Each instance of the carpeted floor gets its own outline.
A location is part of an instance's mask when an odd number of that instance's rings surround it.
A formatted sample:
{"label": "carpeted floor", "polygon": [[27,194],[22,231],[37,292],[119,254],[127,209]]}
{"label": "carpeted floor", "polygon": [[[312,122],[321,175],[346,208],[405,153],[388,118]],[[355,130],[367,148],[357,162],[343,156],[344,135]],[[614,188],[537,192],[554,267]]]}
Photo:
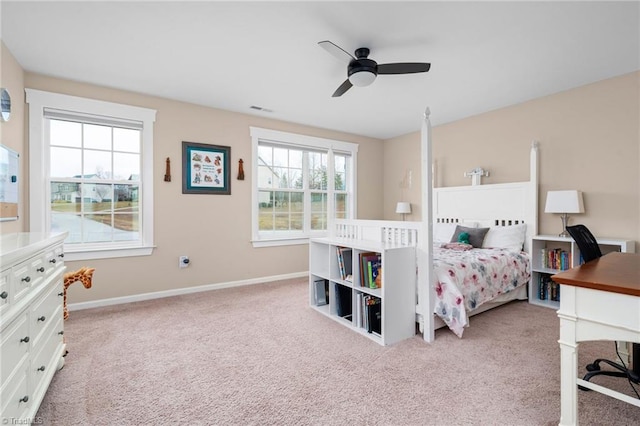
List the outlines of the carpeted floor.
{"label": "carpeted floor", "polygon": [[[290,280],[81,311],[72,311],[65,327],[68,353],[65,367],[56,374],[37,415],[42,424],[55,425],[311,425],[558,425],[560,403],[558,321],[554,311],[518,301],[472,318],[471,326],[460,340],[448,330],[437,330],[435,344],[425,344],[420,335],[390,347],[382,347],[308,308],[307,280]],[[582,425],[639,425],[640,409],[591,391],[579,393],[579,420]],[[588,342],[580,345],[579,359],[581,367],[601,355],[612,359],[613,342]],[[631,395],[629,384],[622,379],[605,378],[596,381]]]}

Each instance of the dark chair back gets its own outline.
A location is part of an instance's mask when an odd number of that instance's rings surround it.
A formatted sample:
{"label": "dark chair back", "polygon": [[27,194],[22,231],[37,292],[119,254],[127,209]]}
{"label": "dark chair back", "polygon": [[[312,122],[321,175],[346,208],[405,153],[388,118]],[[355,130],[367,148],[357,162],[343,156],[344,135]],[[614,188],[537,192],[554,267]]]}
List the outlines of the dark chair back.
{"label": "dark chair back", "polygon": [[602,256],[602,254],[596,239],[586,226],[580,224],[566,227],[567,231],[575,241],[582,255],[584,262],[587,262]]}

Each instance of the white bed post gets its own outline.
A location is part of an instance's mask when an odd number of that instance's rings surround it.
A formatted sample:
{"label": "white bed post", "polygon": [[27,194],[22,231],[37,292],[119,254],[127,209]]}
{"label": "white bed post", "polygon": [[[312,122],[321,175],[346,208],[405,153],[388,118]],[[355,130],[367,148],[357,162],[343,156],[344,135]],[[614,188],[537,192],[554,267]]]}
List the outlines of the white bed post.
{"label": "white bed post", "polygon": [[532,237],[538,234],[538,174],[539,170],[538,163],[538,154],[539,142],[535,140],[531,141],[530,160],[530,195],[528,198],[532,204],[528,208],[531,213],[526,219],[530,221],[527,225],[529,229],[528,237],[525,241],[525,245],[524,249],[530,254],[532,249]]}
{"label": "white bed post", "polygon": [[426,342],[434,342],[434,320],[435,296],[432,284],[433,280],[432,232],[433,224],[432,190],[432,155],[431,136],[430,111],[427,106],[424,115],[424,119],[421,130],[422,181],[421,185],[422,199],[422,220],[420,228],[417,251],[418,277],[418,291],[419,305],[422,310],[421,314],[423,319],[423,337]]}

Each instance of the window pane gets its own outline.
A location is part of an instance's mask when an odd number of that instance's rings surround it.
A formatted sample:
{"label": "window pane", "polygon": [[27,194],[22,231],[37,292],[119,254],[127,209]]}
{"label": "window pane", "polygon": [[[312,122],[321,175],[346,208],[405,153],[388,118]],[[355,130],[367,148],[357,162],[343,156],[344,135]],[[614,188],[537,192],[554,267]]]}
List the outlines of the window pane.
{"label": "window pane", "polygon": [[273,164],[273,149],[272,147],[264,146],[259,146],[258,149],[258,156],[259,160],[258,164],[261,165],[261,162],[268,166],[274,165]]}
{"label": "window pane", "polygon": [[302,193],[291,193],[290,196],[290,204],[289,208],[290,212],[295,213],[303,213],[304,211],[304,202],[303,204],[304,194]]}
{"label": "window pane", "polygon": [[275,216],[275,230],[289,230],[290,228],[289,218],[289,214],[284,214],[276,213]]}
{"label": "window pane", "polygon": [[139,180],[140,176],[140,156],[136,154],[114,153],[114,174],[113,179],[122,180]]}
{"label": "window pane", "polygon": [[279,188],[289,188],[288,170],[285,168],[278,167],[273,169],[274,175],[274,187]]}
{"label": "window pane", "polygon": [[111,179],[112,174],[111,171],[111,159],[112,155],[111,152],[88,150],[84,150],[84,167],[83,176],[86,178],[92,178]]}
{"label": "window pane", "polygon": [[57,211],[52,211],[51,220],[51,232],[61,232],[66,231],[69,233],[67,238],[65,239],[65,243],[78,243],[82,242],[81,225],[82,220],[80,215],[68,213],[64,213]]}
{"label": "window pane", "polygon": [[290,150],[289,153],[289,167],[302,169],[303,163],[303,151],[297,150]]}
{"label": "window pane", "polygon": [[289,182],[290,188],[301,189],[303,188],[302,169],[290,169],[289,172]]}
{"label": "window pane", "polygon": [[292,230],[300,231],[303,230],[304,215],[302,214],[291,214],[290,217],[291,217],[290,228]]}
{"label": "window pane", "polygon": [[51,171],[50,176],[54,178],[71,177],[78,177],[82,174],[81,167],[81,158],[82,153],[81,149],[51,147],[50,152],[50,169]]}
{"label": "window pane", "polygon": [[113,237],[115,241],[128,241],[137,240],[139,237],[139,214],[134,214],[125,213],[123,214],[114,214],[114,230]]}
{"label": "window pane", "polygon": [[311,193],[311,212],[326,212],[327,208],[327,193]]}
{"label": "window pane", "polygon": [[272,201],[273,197],[273,193],[270,191],[259,191],[258,196],[258,198],[260,213],[262,213],[268,210],[268,211],[272,211],[273,204]]}
{"label": "window pane", "polygon": [[274,229],[274,226],[273,215],[271,212],[264,214],[261,212],[259,215],[259,230],[264,231],[269,231]]}
{"label": "window pane", "polygon": [[114,200],[120,204],[116,204],[116,209],[121,208],[126,208],[131,209],[127,211],[137,210],[138,208],[139,187],[136,185],[114,185]]}
{"label": "window pane", "polygon": [[50,144],[54,145],[80,148],[82,142],[81,138],[82,124],[80,123],[57,120],[49,120]]}
{"label": "window pane", "polygon": [[335,206],[336,218],[346,218],[348,217],[347,212],[347,195],[345,194],[336,194],[335,197]]}
{"label": "window pane", "polygon": [[258,187],[263,188],[269,188],[273,187],[274,180],[276,180],[273,171],[270,167],[262,166],[258,166]]}
{"label": "window pane", "polygon": [[51,191],[51,208],[52,212],[67,213],[80,213],[79,194],[79,184],[75,183],[57,182],[53,181],[50,185]]}
{"label": "window pane", "polygon": [[113,229],[112,218],[110,214],[89,214],[91,215],[86,215],[82,221],[82,236],[83,242],[108,242],[113,240]]}
{"label": "window pane", "polygon": [[104,150],[112,150],[111,137],[111,127],[91,124],[84,124],[83,128],[84,144],[84,148]]}
{"label": "window pane", "polygon": [[276,166],[284,166],[284,167],[288,166],[288,154],[289,150],[281,148],[273,148],[273,165]]}
{"label": "window pane", "polygon": [[113,198],[113,186],[109,184],[82,183],[81,185],[83,206],[84,212],[109,212],[112,210],[112,206],[111,202]]}
{"label": "window pane", "polygon": [[289,193],[281,191],[274,191],[273,196],[274,209],[276,212],[284,212],[282,211],[288,212],[289,198]]}
{"label": "window pane", "polygon": [[327,228],[327,217],[326,213],[312,213],[311,216],[311,222],[310,226],[312,230],[326,230]]}
{"label": "window pane", "polygon": [[140,144],[141,132],[138,130],[118,128],[113,128],[113,149],[116,151],[121,151],[133,153],[140,153]]}

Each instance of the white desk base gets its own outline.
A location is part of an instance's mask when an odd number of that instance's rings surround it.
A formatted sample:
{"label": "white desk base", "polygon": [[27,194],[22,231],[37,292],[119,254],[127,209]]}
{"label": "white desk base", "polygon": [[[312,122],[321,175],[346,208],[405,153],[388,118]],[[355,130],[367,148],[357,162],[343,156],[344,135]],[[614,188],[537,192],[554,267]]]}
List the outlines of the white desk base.
{"label": "white desk base", "polygon": [[628,396],[616,391],[577,378],[577,353],[578,343],[582,341],[603,340],[635,342],[640,344],[640,297],[561,284],[561,295],[560,308],[557,312],[560,322],[560,337],[559,341],[561,353],[561,411],[560,426],[578,425],[577,408],[577,400],[578,384],[587,388],[640,407],[640,400]]}

